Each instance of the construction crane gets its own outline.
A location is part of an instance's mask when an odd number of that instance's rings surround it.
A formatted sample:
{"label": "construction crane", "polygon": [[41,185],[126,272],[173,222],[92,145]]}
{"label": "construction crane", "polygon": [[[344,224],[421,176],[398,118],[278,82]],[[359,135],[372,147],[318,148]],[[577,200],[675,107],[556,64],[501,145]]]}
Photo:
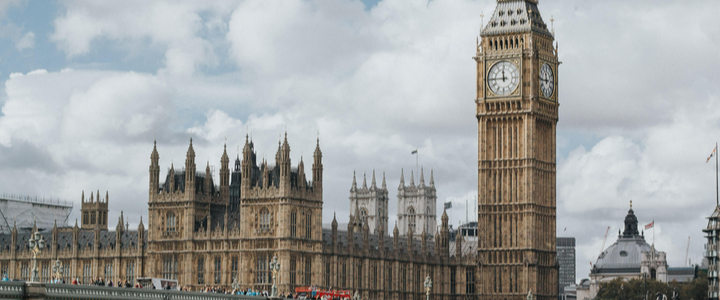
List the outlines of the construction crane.
{"label": "construction crane", "polygon": [[604,251],[604,247],[606,243],[607,237],[610,227],[611,226],[608,226],[606,232],[604,236],[603,243],[602,243],[600,255],[602,255],[603,251]]}
{"label": "construction crane", "polygon": [[690,240],[690,236],[688,236],[688,240],[686,248],[685,262],[685,266],[688,266],[688,258],[689,248]]}

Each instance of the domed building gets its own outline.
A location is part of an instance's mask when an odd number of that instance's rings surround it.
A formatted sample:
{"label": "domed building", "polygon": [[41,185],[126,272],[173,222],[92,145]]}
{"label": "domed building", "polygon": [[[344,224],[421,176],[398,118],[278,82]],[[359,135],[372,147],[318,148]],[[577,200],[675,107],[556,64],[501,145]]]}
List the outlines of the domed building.
{"label": "domed building", "polygon": [[643,234],[638,231],[638,220],[633,211],[631,202],[629,211],[624,220],[624,231],[619,233],[618,240],[602,252],[593,266],[590,273],[589,285],[584,285],[578,286],[577,293],[577,299],[593,299],[599,290],[601,282],[607,282],[619,277],[627,279],[638,278],[643,278],[643,274],[649,279],[655,279],[663,282],[667,282],[667,264],[665,252],[657,251],[654,247],[646,242]]}

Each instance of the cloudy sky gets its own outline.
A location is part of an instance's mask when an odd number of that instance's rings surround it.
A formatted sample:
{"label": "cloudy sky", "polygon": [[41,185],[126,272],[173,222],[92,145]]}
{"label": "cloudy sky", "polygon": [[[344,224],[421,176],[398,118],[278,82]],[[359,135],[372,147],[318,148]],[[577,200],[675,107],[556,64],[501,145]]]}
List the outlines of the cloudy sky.
{"label": "cloudy sky", "polygon": [[[257,0],[231,1],[33,1],[9,0],[0,2],[0,96],[0,192],[71,200],[79,210],[81,191],[99,190],[110,193],[110,221],[123,210],[133,227],[147,214],[148,170],[153,139],[157,139],[163,176],[170,164],[183,165],[189,139],[193,138],[200,170],[208,163],[217,171],[224,141],[232,158],[248,132],[252,134],[259,157],[274,158],[279,136],[287,130],[294,165],[302,156],[309,165],[318,134],[325,158],[324,223],[336,212],[340,222],[347,222],[349,190],[353,172],[386,174],[393,213],[401,168],[408,173],[416,166],[411,150],[418,148],[420,166],[434,170],[439,209],[444,201],[452,201],[451,223],[474,217],[475,208],[465,209],[466,199],[472,204],[476,190],[477,126],[474,114],[474,51],[482,14],[491,15],[495,0]],[[607,246],[615,240],[631,198],[641,224],[655,220],[656,247],[667,252],[670,266],[683,266],[688,235],[692,263],[702,258],[704,218],[712,212],[715,195],[714,166],[704,163],[718,139],[720,124],[720,19],[716,17],[720,2],[694,1],[566,1],[541,1],[539,8],[546,22],[553,16],[561,64],[559,72],[560,120],[558,124],[557,235],[577,237],[577,279],[585,278],[600,251],[604,232],[610,225]]]}

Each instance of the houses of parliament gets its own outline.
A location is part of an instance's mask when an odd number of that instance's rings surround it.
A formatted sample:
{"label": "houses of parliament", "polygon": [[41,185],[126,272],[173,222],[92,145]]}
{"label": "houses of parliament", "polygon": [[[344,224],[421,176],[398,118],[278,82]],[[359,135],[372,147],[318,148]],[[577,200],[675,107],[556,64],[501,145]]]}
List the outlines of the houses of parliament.
{"label": "houses of parliament", "polygon": [[[41,280],[48,281],[53,262],[60,260],[66,271],[62,276],[88,282],[95,277],[129,280],[139,277],[157,277],[177,279],[180,285],[198,288],[207,285],[228,287],[236,281],[244,288],[269,290],[273,280],[267,264],[276,254],[281,266],[277,280],[280,293],[289,293],[299,286],[357,290],[363,299],[419,300],[425,297],[424,279],[428,274],[433,282],[431,299],[525,299],[530,291],[536,299],[557,299],[558,268],[555,250],[556,203],[555,196],[555,133],[558,116],[557,68],[559,63],[553,35],[539,13],[537,0],[498,0],[494,13],[483,29],[473,57],[477,76],[474,104],[478,126],[478,236],[472,251],[466,251],[462,234],[452,237],[447,214],[442,212],[439,228],[436,219],[434,178],[426,185],[422,176],[416,185],[412,174],[409,186],[405,186],[404,177],[398,190],[400,227],[388,228],[387,212],[388,193],[384,178],[378,187],[373,173],[371,186],[358,187],[354,178],[350,193],[350,220],[346,228],[340,228],[334,218],[330,228],[323,229],[323,156],[318,139],[308,171],[302,158],[296,165],[292,165],[287,135],[279,143],[274,163],[257,160],[253,142],[247,138],[241,153],[232,166],[224,148],[216,183],[208,163],[204,172],[198,169],[191,139],[184,165],[176,169],[173,164],[161,178],[158,147],[154,144],[150,156],[148,183],[148,220],[131,229],[125,224],[121,213],[114,230],[108,230],[108,193],[102,198],[99,191],[86,197],[83,192],[80,222],[73,227],[56,227],[40,232],[49,246],[37,257]],[[9,234],[0,234],[0,271],[16,279],[29,279],[32,255],[28,247],[29,231],[13,228]]]}

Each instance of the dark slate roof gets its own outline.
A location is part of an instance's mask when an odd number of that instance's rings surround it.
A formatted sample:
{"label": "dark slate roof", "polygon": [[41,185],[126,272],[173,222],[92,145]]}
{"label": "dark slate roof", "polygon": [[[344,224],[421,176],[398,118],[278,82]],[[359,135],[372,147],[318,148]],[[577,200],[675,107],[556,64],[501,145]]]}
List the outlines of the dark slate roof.
{"label": "dark slate roof", "polygon": [[[348,231],[338,231],[338,245],[343,248],[347,248],[348,244]],[[363,234],[358,232],[353,232],[353,238],[354,244],[356,249],[363,249]],[[332,229],[323,229],[322,238],[323,238],[323,242],[327,247],[332,245]],[[369,245],[371,249],[378,250],[378,244],[379,236],[375,234],[369,234]],[[402,236],[398,238],[399,249],[401,253],[407,252],[407,236]],[[384,245],[387,251],[394,251],[393,246],[393,236],[384,236]],[[430,255],[434,255],[435,251],[435,246],[434,237],[428,236],[427,241],[427,248]],[[413,251],[418,255],[421,251],[422,247],[421,240],[418,236],[413,239]]]}
{"label": "dark slate roof", "polygon": [[482,36],[512,33],[530,32],[533,31],[550,36],[547,26],[543,21],[536,4],[525,0],[516,0],[512,1],[499,1],[494,12],[486,26],[481,33]]}
{"label": "dark slate roof", "polygon": [[[185,170],[181,170],[177,171],[174,171],[174,175],[171,179],[171,172],[168,171],[165,182],[160,186],[160,191],[165,191],[170,189],[170,184],[171,180],[174,182],[174,189],[183,192],[185,191],[185,177],[186,173]],[[204,187],[205,177],[206,175],[204,173],[196,172],[195,177],[195,186],[196,192],[201,193],[205,192]],[[214,184],[211,176],[211,186],[210,184],[211,193],[215,193],[217,190]]]}

